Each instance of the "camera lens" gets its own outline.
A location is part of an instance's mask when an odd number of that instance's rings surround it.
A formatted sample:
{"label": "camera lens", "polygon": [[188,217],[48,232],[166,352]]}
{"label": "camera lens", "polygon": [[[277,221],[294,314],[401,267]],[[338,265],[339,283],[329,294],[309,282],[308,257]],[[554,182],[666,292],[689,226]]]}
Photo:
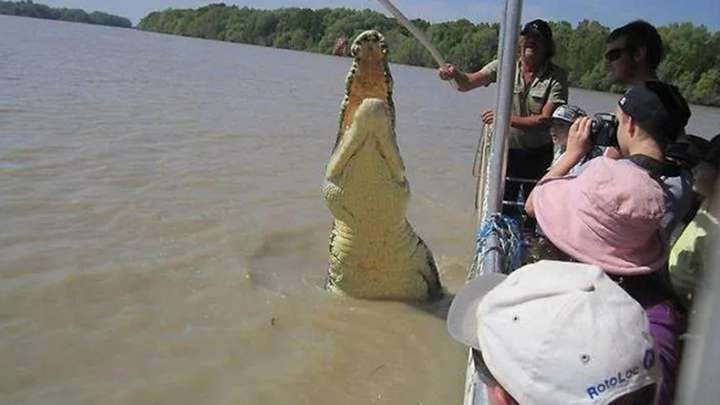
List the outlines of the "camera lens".
{"label": "camera lens", "polygon": [[617,135],[618,122],[614,114],[606,113],[597,113],[592,117],[590,130],[592,143],[600,146],[618,146]]}

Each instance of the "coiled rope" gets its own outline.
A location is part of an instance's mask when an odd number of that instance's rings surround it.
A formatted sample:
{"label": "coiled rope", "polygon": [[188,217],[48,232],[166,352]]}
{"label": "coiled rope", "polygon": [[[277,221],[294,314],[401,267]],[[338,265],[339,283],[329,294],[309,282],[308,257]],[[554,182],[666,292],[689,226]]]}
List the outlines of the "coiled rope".
{"label": "coiled rope", "polygon": [[[483,221],[476,235],[476,243],[475,256],[470,273],[471,277],[478,275],[480,270],[480,265],[489,252],[496,251],[500,258],[501,266],[499,270],[503,273],[508,274],[522,265],[523,259],[524,247],[521,230],[517,220],[509,216],[498,213],[492,215]],[[494,239],[489,237],[494,234],[496,236],[497,244],[489,243]]]}

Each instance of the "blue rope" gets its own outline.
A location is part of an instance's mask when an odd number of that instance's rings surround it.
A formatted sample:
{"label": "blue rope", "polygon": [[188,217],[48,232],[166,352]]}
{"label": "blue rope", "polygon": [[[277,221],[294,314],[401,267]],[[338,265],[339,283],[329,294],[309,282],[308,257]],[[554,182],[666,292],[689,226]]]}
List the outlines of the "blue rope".
{"label": "blue rope", "polygon": [[[501,271],[507,275],[511,272],[521,266],[523,258],[523,243],[519,224],[517,220],[509,216],[497,213],[484,220],[479,229],[476,235],[476,250],[473,270],[477,270],[484,257],[492,250],[498,250],[501,258],[503,267]],[[497,246],[487,246],[488,237],[495,233],[500,244]]]}

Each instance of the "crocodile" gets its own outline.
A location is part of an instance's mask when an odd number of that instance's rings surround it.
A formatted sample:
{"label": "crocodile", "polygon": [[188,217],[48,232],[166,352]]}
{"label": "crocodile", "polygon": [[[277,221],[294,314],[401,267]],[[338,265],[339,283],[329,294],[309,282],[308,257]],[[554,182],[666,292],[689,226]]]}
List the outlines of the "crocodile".
{"label": "crocodile", "polygon": [[393,81],[388,64],[388,50],[383,36],[376,31],[365,31],[356,38],[351,47],[353,64],[346,80],[345,96],[341,105],[339,128],[334,148],[326,168],[323,190],[323,197],[334,218],[329,240],[330,260],[326,288],[331,291],[356,298],[420,301],[438,298],[443,294],[435,261],[429,248],[415,232],[406,218],[410,192],[403,161],[396,141],[395,126],[395,107],[392,96]]}

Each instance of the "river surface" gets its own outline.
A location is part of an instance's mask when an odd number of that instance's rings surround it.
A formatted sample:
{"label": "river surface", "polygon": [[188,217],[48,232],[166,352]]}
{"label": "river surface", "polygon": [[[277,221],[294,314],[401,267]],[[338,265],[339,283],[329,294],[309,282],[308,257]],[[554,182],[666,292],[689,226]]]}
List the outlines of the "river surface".
{"label": "river surface", "polygon": [[[434,304],[415,305],[338,298],[322,290],[327,268],[327,240],[332,219],[319,194],[324,168],[335,139],[338,112],[350,59],[72,23],[0,16],[0,404],[459,404],[462,396],[466,350],[447,336],[444,320],[449,298]],[[472,253],[475,218],[472,164],[478,133],[478,112],[494,103],[494,88],[461,94],[437,79],[433,70],[394,65],[398,139],[413,194],[408,218],[434,253],[449,297],[462,285]],[[612,110],[618,96],[572,89],[570,100],[593,112]],[[708,135],[720,129],[720,110],[694,106],[689,132]]]}

